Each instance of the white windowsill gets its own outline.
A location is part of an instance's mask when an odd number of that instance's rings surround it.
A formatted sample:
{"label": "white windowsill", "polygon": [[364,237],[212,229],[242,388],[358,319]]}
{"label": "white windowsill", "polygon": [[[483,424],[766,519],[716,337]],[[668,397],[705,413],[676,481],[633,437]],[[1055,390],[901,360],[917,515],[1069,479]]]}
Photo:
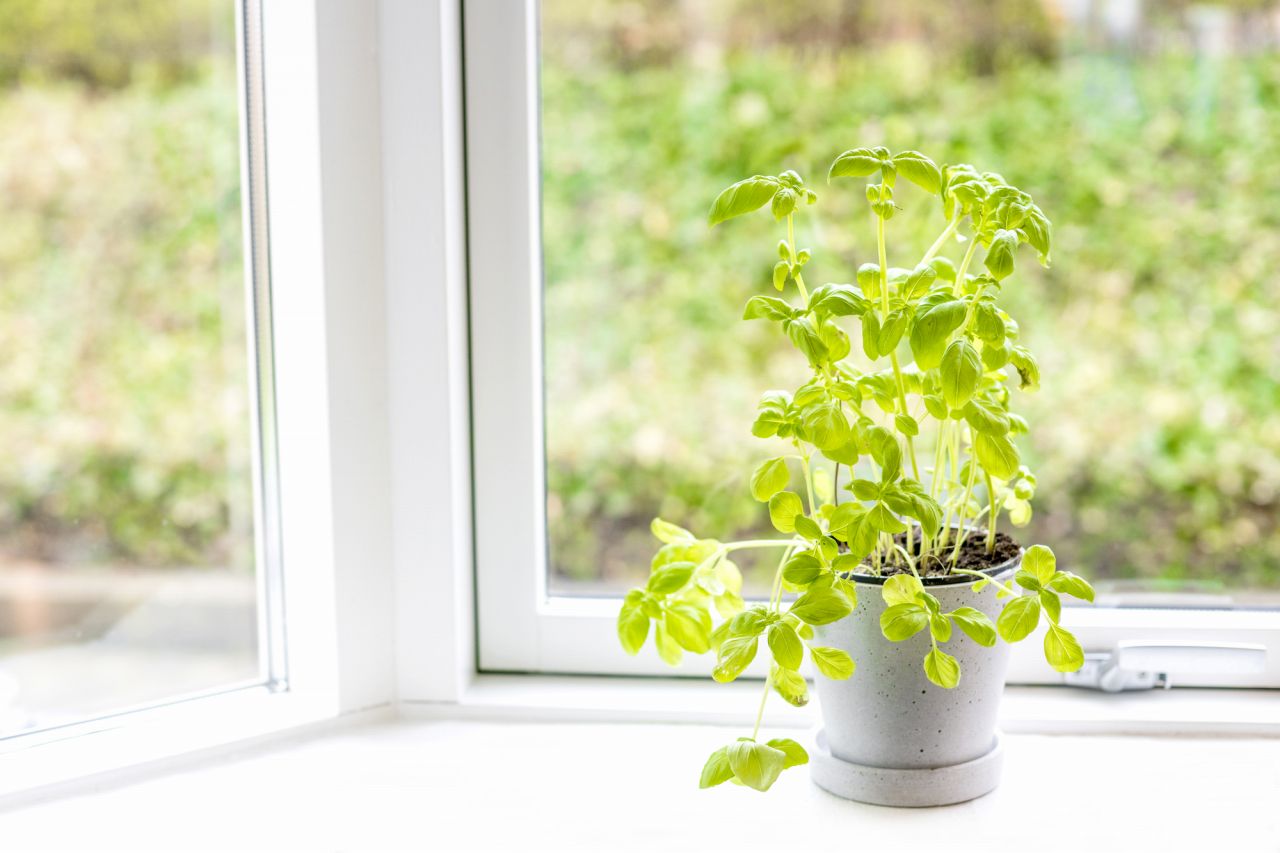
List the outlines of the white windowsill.
{"label": "white windowsill", "polygon": [[697,773],[706,754],[739,734],[738,729],[709,726],[406,720],[347,727],[244,752],[239,760],[211,763],[134,784],[0,814],[5,850],[280,850],[599,851],[843,849],[874,850],[939,845],[949,851],[1025,850],[1273,851],[1280,832],[1279,740],[1010,735],[1007,739],[1004,781],[993,793],[967,803],[936,809],[891,809],[842,801],[813,786],[804,767],[788,770],[767,795],[727,785],[699,792]]}

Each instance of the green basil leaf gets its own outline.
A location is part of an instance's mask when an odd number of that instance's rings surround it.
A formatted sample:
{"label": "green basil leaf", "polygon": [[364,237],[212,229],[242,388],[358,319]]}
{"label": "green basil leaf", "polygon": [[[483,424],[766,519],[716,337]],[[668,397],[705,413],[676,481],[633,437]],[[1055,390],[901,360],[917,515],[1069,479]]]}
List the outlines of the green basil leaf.
{"label": "green basil leaf", "polygon": [[718,661],[712,673],[714,680],[721,683],[730,682],[737,678],[755,657],[758,646],[758,635],[741,636],[731,635],[722,641],[718,653]]}
{"label": "green basil leaf", "polygon": [[835,177],[861,177],[870,175],[881,169],[883,162],[882,158],[869,148],[859,148],[843,152],[837,157],[829,169],[828,180]]}
{"label": "green basil leaf", "polygon": [[1050,625],[1044,640],[1044,651],[1046,659],[1053,668],[1060,672],[1073,672],[1079,670],[1084,662],[1084,654],[1081,646],[1076,638],[1071,633],[1057,625]]}
{"label": "green basil leaf", "polygon": [[822,574],[824,570],[820,562],[812,553],[802,552],[791,557],[783,567],[783,579],[788,583],[798,587],[806,586],[816,580]]}
{"label": "green basil leaf", "polygon": [[900,175],[930,193],[935,194],[940,193],[942,180],[940,171],[935,163],[931,159],[917,151],[905,151],[894,155],[893,164]]}
{"label": "green basil leaf", "polygon": [[743,320],[762,319],[777,321],[790,319],[792,315],[792,307],[784,300],[776,297],[756,295],[750,298],[746,304],[743,315]]}
{"label": "green basil leaf", "polygon": [[952,633],[952,626],[950,620],[943,614],[939,613],[935,613],[930,616],[929,624],[932,637],[938,642],[946,642],[950,640]]}
{"label": "green basil leaf", "polygon": [[644,595],[642,590],[631,590],[625,598],[617,619],[617,632],[620,643],[627,654],[634,655],[642,648],[648,636],[650,625],[650,619],[641,606]]}
{"label": "green basil leaf", "polygon": [[793,492],[783,491],[772,496],[768,503],[770,519],[776,529],[784,533],[795,533],[795,518],[803,514],[803,504],[801,498]]}
{"label": "green basil leaf", "polygon": [[728,759],[728,747],[721,747],[712,753],[702,769],[699,785],[700,789],[704,789],[716,786],[732,779],[734,775]]}
{"label": "green basil leaf", "polygon": [[790,475],[785,458],[777,457],[763,462],[757,467],[751,476],[750,485],[752,496],[759,501],[766,502],[776,494],[784,490],[789,482]]}
{"label": "green basil leaf", "polygon": [[1042,586],[1048,585],[1053,579],[1056,573],[1056,558],[1052,550],[1042,545],[1034,545],[1023,554],[1021,565],[1022,570],[1033,574]]}
{"label": "green basil leaf", "polygon": [[1049,584],[1050,588],[1086,601],[1093,602],[1095,597],[1094,590],[1087,580],[1069,572],[1060,572],[1055,573]]}
{"label": "green basil leaf", "polygon": [[820,449],[825,451],[831,448],[838,448],[847,442],[851,434],[851,429],[842,408],[842,404],[837,400],[831,400],[808,407],[804,415],[804,427],[811,442]]}
{"label": "green basil leaf", "polygon": [[674,640],[684,649],[696,654],[701,654],[709,651],[712,626],[710,614],[705,610],[692,604],[679,603],[669,605],[666,610],[666,629]]}
{"label": "green basil leaf", "polygon": [[1016,231],[1000,229],[996,231],[991,241],[984,263],[985,267],[995,279],[1001,280],[1009,276],[1014,271],[1014,258],[1019,240]]}
{"label": "green basil leaf", "polygon": [[997,637],[996,627],[986,614],[972,607],[964,606],[957,609],[948,614],[956,625],[968,636],[982,646],[990,647],[995,644]]}
{"label": "green basil leaf", "polygon": [[883,635],[888,639],[895,642],[900,642],[918,633],[925,628],[929,621],[929,614],[923,606],[913,603],[904,603],[890,606],[881,614],[880,624]]}
{"label": "green basil leaf", "polygon": [[657,650],[661,659],[670,666],[678,666],[683,657],[683,651],[681,646],[670,633],[667,628],[667,621],[665,614],[656,621],[654,637]]}
{"label": "green basil leaf", "polygon": [[793,627],[785,621],[779,621],[770,626],[767,636],[767,640],[774,659],[782,668],[795,671],[799,669],[803,659],[803,646]]}
{"label": "green basil leaf", "polygon": [[776,692],[789,704],[795,707],[803,707],[808,704],[809,698],[806,680],[797,672],[781,668],[774,664],[771,668],[771,682]]}
{"label": "green basil leaf", "polygon": [[808,319],[802,317],[788,321],[784,324],[787,333],[794,346],[804,354],[811,365],[816,367],[828,359],[828,351],[818,332]]}
{"label": "green basil leaf", "polygon": [[1040,386],[1040,374],[1038,364],[1033,356],[1026,348],[1019,346],[1012,346],[1009,351],[1009,359],[1014,365],[1020,377],[1020,387],[1024,389],[1034,389]]}
{"label": "green basil leaf", "polygon": [[829,588],[812,588],[794,601],[789,611],[804,622],[813,625],[824,625],[837,621],[852,612],[852,604],[842,592]]}
{"label": "green basil leaf", "polygon": [[960,666],[954,657],[934,647],[925,657],[923,665],[926,676],[933,683],[941,687],[949,689],[956,687],[960,679]]}
{"label": "green basil leaf", "polygon": [[1019,570],[1015,576],[1015,582],[1024,589],[1035,592],[1039,591],[1041,587],[1039,579],[1033,574],[1024,570]]}
{"label": "green basil leaf", "polygon": [[647,586],[649,592],[659,596],[671,594],[684,587],[690,579],[696,567],[693,562],[672,562],[654,571],[649,578]]}
{"label": "green basil leaf", "polygon": [[776,780],[784,768],[787,756],[783,751],[748,739],[742,739],[728,746],[728,757],[730,766],[734,774],[743,784],[760,791],[766,791]]}
{"label": "green basil leaf", "polygon": [[997,628],[1000,635],[1006,642],[1013,643],[1023,639],[1033,632],[1039,623],[1041,608],[1038,598],[1031,596],[1017,596],[1007,601],[997,620]]}
{"label": "green basil leaf", "polygon": [[974,450],[983,469],[996,478],[1002,480],[1009,480],[1017,473],[1019,464],[1019,455],[1016,447],[1007,435],[996,435],[980,432],[974,437]]}
{"label": "green basil leaf", "polygon": [[776,192],[771,201],[771,210],[776,220],[780,220],[791,214],[795,210],[797,199],[796,193],[792,189],[784,188]]}
{"label": "green basil leaf", "polygon": [[778,738],[767,741],[767,745],[781,751],[785,754],[784,769],[807,764],[809,760],[808,752],[797,742],[788,738]]}
{"label": "green basil leaf", "polygon": [[962,338],[950,343],[943,356],[940,367],[941,390],[944,400],[950,409],[963,409],[977,389],[982,373],[981,358],[976,349],[966,340]]}
{"label": "green basil leaf", "polygon": [[825,537],[820,527],[816,522],[804,515],[797,515],[793,521],[796,533],[811,541],[816,542]]}
{"label": "green basil leaf", "polygon": [[655,518],[651,521],[650,528],[653,535],[661,541],[668,544],[677,543],[686,543],[694,541],[694,535],[683,528],[659,518]]}
{"label": "green basil leaf", "polygon": [[968,308],[963,301],[950,299],[948,294],[943,296],[946,301],[930,304],[928,296],[916,314],[909,337],[909,344],[918,368],[923,371],[930,370],[940,365],[949,336],[964,320]]}
{"label": "green basil leaf", "polygon": [[1061,613],[1061,601],[1059,596],[1056,592],[1046,589],[1039,590],[1038,596],[1044,611],[1047,616],[1052,622],[1056,623],[1060,621]]}
{"label": "green basil leaf", "polygon": [[897,574],[888,578],[882,586],[882,596],[887,605],[892,606],[899,604],[918,604],[916,596],[923,592],[922,582],[913,575],[905,574]]}
{"label": "green basil leaf", "polygon": [[963,408],[964,419],[976,432],[999,436],[1009,433],[1010,423],[1008,416],[997,403],[980,397],[974,397]]}
{"label": "green basil leaf", "polygon": [[780,185],[776,178],[757,175],[738,182],[721,192],[712,205],[709,215],[709,224],[713,225],[758,209],[772,200]]}
{"label": "green basil leaf", "polygon": [[856,667],[855,663],[847,653],[837,648],[813,646],[810,650],[811,659],[820,673],[826,677],[835,680],[845,680],[852,676]]}

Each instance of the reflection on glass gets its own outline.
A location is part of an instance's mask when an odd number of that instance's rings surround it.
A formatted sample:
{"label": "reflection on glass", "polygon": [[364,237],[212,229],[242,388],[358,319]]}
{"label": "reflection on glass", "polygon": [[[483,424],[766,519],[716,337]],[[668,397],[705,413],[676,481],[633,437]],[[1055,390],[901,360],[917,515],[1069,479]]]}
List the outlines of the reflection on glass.
{"label": "reflection on glass", "polygon": [[241,222],[234,0],[154,0],[81,4],[2,0],[0,9],[0,182],[0,463],[0,736],[54,725],[258,677],[249,369]]}
{"label": "reflection on glass", "polygon": [[[796,356],[767,329],[736,321],[748,296],[768,290],[773,230],[765,215],[708,230],[705,211],[719,189],[746,175],[794,167],[817,186],[835,153],[862,144],[923,149],[943,160],[995,168],[1032,193],[1057,226],[1052,270],[1031,270],[1006,298],[1045,374],[1044,391],[1018,400],[1033,429],[1021,445],[1039,480],[1034,516],[1022,539],[1050,543],[1062,561],[1102,580],[1111,600],[1216,605],[1275,602],[1280,584],[1280,322],[1273,279],[1280,257],[1280,4],[1123,3],[1118,0],[908,0],[892,4],[742,0],[542,0],[541,42],[548,502],[553,591],[618,592],[645,575],[653,546],[646,524],[657,513],[703,534],[727,538],[767,528],[767,517],[748,495],[746,475],[770,450],[748,433],[759,391],[793,384]],[[852,187],[832,187],[799,241],[813,248],[815,281],[851,281],[858,264],[875,258],[864,206]],[[931,211],[902,210],[893,220],[891,243],[916,258],[939,227]]]}

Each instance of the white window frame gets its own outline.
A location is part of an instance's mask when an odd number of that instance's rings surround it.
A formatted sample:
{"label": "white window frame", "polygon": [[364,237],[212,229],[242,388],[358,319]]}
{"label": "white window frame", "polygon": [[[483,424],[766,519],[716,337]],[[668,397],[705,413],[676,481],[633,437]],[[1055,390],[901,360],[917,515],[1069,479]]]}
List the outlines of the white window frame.
{"label": "white window frame", "polygon": [[[262,680],[0,741],[0,802],[9,805],[61,793],[277,733],[393,711],[397,697],[456,700],[474,672],[470,553],[464,254],[462,224],[460,9],[452,5],[389,0],[382,3],[244,0],[237,17],[240,39],[260,20],[265,124],[241,152],[245,184],[266,159],[269,193],[245,201],[258,217],[246,231],[246,268],[263,270],[269,230],[270,289],[258,277],[249,328],[269,309],[271,346],[262,365],[263,449],[254,472],[262,496],[259,551],[280,566],[279,581],[264,577]],[[258,65],[242,54],[241,73]]]}
{"label": "white window frame", "polygon": [[[544,449],[539,137],[538,12],[536,0],[464,0],[467,160],[467,198],[469,222],[477,593],[480,671],[652,675],[673,673],[649,651],[631,659],[620,652],[613,627],[619,599],[554,596],[548,591]],[[1181,682],[1182,686],[1223,687],[1280,687],[1280,612],[1086,607],[1064,609],[1063,623],[1077,634],[1087,651],[1110,651],[1118,641],[1263,643],[1269,650],[1266,672],[1251,676],[1203,676]],[[1044,663],[1036,637],[1014,646],[1009,681],[1018,684],[1061,684],[1061,677]],[[676,672],[686,675],[708,675],[712,662],[706,657],[688,657]]]}

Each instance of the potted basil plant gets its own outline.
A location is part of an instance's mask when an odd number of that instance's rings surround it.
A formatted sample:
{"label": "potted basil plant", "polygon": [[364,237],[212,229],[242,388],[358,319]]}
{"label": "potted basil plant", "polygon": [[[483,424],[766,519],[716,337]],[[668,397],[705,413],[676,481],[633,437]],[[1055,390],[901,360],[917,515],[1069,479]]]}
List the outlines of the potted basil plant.
{"label": "potted basil plant", "polygon": [[[1094,600],[1088,581],[1056,567],[1053,551],[1039,544],[1024,550],[1001,524],[1002,513],[1014,527],[1028,523],[1036,478],[1021,462],[1015,438],[1029,427],[1011,408],[1010,379],[1031,390],[1040,380],[1036,359],[1019,341],[1019,324],[998,304],[1023,243],[1049,263],[1051,223],[1029,196],[994,173],[959,164],[940,168],[919,152],[858,148],[836,157],[828,178],[871,178],[865,193],[875,223],[878,258],[857,269],[856,284],[828,283],[809,289],[804,277],[813,255],[796,243],[796,219],[817,197],[794,171],[745,179],[722,191],[709,212],[712,225],[767,207],[786,230],[778,246],[771,293],[750,296],[743,319],[771,324],[799,351],[797,388],[764,392],[751,432],[758,438],[789,443],[789,452],[759,462],[750,477],[750,491],[766,508],[778,537],[724,542],[699,536],[659,518],[651,526],[661,544],[645,586],[627,593],[616,624],[624,651],[637,654],[651,636],[662,660],[675,666],[686,652],[715,654],[714,680],[731,683],[759,658],[767,659],[767,674],[753,732],[713,751],[701,771],[703,788],[731,781],[764,792],[790,767],[811,762],[808,750],[790,738],[759,741],[760,718],[771,691],[796,707],[810,701],[802,663],[810,658],[824,715],[810,767],[816,783],[844,797],[891,805],[934,805],[978,797],[998,784],[1001,756],[996,721],[1009,648],[1047,622],[1043,654],[1055,670],[1071,672],[1083,665],[1082,646],[1060,623],[1062,596]],[[885,238],[902,178],[939,202],[944,225],[937,239],[914,266],[890,266]],[[780,554],[769,601],[747,604],[733,554],[748,549],[774,549]],[[943,253],[963,246],[957,263]]]}

